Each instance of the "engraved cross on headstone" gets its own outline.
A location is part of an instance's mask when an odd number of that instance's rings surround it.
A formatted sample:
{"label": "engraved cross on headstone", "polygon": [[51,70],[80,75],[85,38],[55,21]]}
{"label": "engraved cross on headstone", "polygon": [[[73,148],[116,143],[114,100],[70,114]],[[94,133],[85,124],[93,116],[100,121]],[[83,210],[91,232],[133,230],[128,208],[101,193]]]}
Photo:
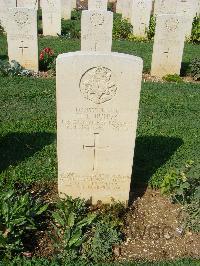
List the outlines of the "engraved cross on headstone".
{"label": "engraved cross on headstone", "polygon": [[24,46],[24,41],[21,41],[21,46],[19,48],[21,49],[22,53],[23,56],[24,50],[25,49],[29,48],[26,46]]}
{"label": "engraved cross on headstone", "polygon": [[93,165],[92,170],[95,171],[97,167],[97,150],[102,150],[108,148],[109,148],[109,146],[105,146],[105,147],[98,146],[99,133],[94,133],[94,140],[93,145],[83,145],[83,149],[85,150],[87,148],[93,149]]}

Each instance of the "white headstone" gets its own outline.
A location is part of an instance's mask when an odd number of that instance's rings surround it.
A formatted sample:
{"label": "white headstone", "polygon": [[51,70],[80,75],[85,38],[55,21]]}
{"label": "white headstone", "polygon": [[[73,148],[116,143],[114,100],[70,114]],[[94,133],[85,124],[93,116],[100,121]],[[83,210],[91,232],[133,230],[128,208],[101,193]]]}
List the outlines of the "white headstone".
{"label": "white headstone", "polygon": [[43,31],[43,35],[45,36],[49,35],[52,36],[56,36],[61,34],[61,5],[60,0],[42,0],[42,17]]}
{"label": "white headstone", "polygon": [[184,16],[185,20],[185,34],[186,38],[189,38],[191,35],[193,19],[195,16],[196,11],[196,7],[195,0],[179,0],[178,7],[178,13],[183,16]]}
{"label": "white headstone", "polygon": [[17,7],[34,8],[33,9],[39,10],[38,9],[38,0],[17,0]]}
{"label": "white headstone", "polygon": [[128,20],[129,22],[131,19],[131,17],[133,0],[122,0],[121,4],[122,16],[123,18]]}
{"label": "white headstone", "polygon": [[135,36],[146,37],[149,26],[150,18],[152,7],[152,0],[134,0],[132,6],[132,10],[131,23],[133,27],[133,33]]}
{"label": "white headstone", "polygon": [[111,51],[112,43],[112,39],[113,17],[113,13],[108,11],[94,10],[89,10],[91,11],[85,10],[87,11],[82,11],[81,24],[81,50],[84,51]]}
{"label": "white headstone", "polygon": [[72,9],[76,9],[77,4],[76,1],[77,0],[72,0]]}
{"label": "white headstone", "polygon": [[116,13],[122,14],[123,10],[122,1],[124,0],[117,0],[116,7]]}
{"label": "white headstone", "polygon": [[88,10],[102,10],[106,11],[107,9],[107,4],[108,0],[88,0]]}
{"label": "white headstone", "polygon": [[14,8],[16,5],[16,0],[0,0],[0,25],[4,28],[5,32],[7,30],[8,16],[8,8]]}
{"label": "white headstone", "polygon": [[73,8],[72,7],[72,0],[61,0],[61,14],[62,18],[68,20],[66,19],[71,19],[71,12]]}
{"label": "white headstone", "polygon": [[61,197],[69,195],[75,198],[77,197],[84,198],[94,204],[98,201],[105,203],[110,203],[112,199],[127,203],[129,196],[136,132],[140,93],[142,73],[142,59],[129,55],[114,53],[80,52],[66,54],[59,55],[57,59],[57,143],[58,165],[58,183],[59,193]]}
{"label": "white headstone", "polygon": [[9,19],[7,36],[8,44],[8,55],[10,61],[14,60],[21,64],[24,68],[31,70],[38,71],[38,51],[37,28],[37,11],[33,9],[21,8],[13,8],[9,10]]}
{"label": "white headstone", "polygon": [[168,74],[180,74],[180,70],[184,46],[185,33],[184,26],[184,18],[176,14],[164,14],[157,16],[155,36],[154,39],[153,54],[152,58],[151,73],[152,76],[157,76],[162,77]]}

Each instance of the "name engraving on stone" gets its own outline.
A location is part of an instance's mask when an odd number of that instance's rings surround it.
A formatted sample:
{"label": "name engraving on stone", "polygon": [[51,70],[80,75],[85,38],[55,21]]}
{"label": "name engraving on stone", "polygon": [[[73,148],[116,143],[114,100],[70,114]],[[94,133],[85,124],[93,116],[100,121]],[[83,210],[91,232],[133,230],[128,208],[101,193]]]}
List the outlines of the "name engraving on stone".
{"label": "name engraving on stone", "polygon": [[116,131],[125,131],[129,129],[132,126],[130,122],[121,121],[119,117],[119,110],[115,109],[103,108],[87,108],[81,107],[83,108],[76,107],[74,113],[74,119],[69,120],[65,121],[63,120],[62,122],[67,129],[87,130],[88,131],[95,130],[99,130],[107,128],[110,128]]}
{"label": "name engraving on stone", "polygon": [[111,70],[107,68],[102,66],[98,66],[90,69],[85,72],[81,78],[80,83],[80,90],[84,98],[89,100],[97,104],[101,104],[111,100],[116,94],[117,90],[117,86],[115,83],[115,79]]}

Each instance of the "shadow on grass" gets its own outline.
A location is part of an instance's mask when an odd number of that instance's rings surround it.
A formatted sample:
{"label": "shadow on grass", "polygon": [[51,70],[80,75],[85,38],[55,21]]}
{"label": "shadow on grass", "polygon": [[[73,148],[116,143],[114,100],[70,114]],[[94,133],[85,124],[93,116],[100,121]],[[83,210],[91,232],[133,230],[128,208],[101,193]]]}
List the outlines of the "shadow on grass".
{"label": "shadow on grass", "polygon": [[54,141],[55,137],[55,134],[49,133],[19,133],[15,132],[17,133],[12,133],[7,135],[4,137],[0,138],[0,152],[1,156],[0,165],[0,173],[5,170],[11,165],[14,166],[16,165],[27,158],[33,156],[33,154],[40,150],[45,146],[50,144]]}
{"label": "shadow on grass", "polygon": [[183,77],[188,75],[190,71],[190,63],[188,62],[182,62],[181,66],[180,75],[181,76]]}
{"label": "shadow on grass", "polygon": [[169,160],[169,159],[175,152],[184,142],[179,138],[175,138],[159,136],[146,136],[136,138],[135,152],[131,182],[131,191],[130,200],[131,202],[136,198],[143,195],[146,190],[150,178],[156,171],[159,168]]}
{"label": "shadow on grass", "polygon": [[8,60],[8,56],[6,55],[0,55],[0,60]]}

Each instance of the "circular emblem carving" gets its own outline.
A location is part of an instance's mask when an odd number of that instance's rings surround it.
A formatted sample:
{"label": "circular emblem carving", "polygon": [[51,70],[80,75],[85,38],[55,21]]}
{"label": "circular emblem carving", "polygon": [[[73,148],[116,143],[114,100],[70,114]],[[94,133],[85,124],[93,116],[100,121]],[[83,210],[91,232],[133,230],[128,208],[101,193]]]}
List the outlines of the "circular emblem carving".
{"label": "circular emblem carving", "polygon": [[100,26],[103,25],[104,21],[104,16],[101,14],[94,13],[96,14],[92,14],[90,18],[92,25],[96,26]]}
{"label": "circular emblem carving", "polygon": [[114,80],[113,75],[111,70],[105,67],[99,66],[100,67],[95,67],[90,69],[84,73],[81,79],[80,84],[80,90],[83,96],[87,99],[95,103],[96,104],[101,104],[106,102],[110,100],[115,96],[117,91],[117,87]]}
{"label": "circular emblem carving", "polygon": [[14,19],[19,27],[21,27],[28,23],[29,23],[29,18],[28,14],[22,11],[16,11],[14,14]]}
{"label": "circular emblem carving", "polygon": [[172,31],[177,29],[179,22],[179,20],[178,19],[174,19],[172,18],[166,21],[166,27],[168,31]]}

